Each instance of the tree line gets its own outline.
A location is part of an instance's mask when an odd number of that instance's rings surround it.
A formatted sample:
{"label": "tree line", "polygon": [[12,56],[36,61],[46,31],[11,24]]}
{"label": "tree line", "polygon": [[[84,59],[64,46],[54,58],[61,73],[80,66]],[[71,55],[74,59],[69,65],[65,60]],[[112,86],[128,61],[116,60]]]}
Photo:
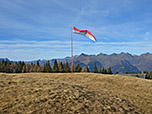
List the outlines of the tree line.
{"label": "tree line", "polygon": [[[30,63],[32,64],[25,64],[25,62],[24,61],[14,62],[6,61],[2,60],[1,62],[0,60],[0,72],[13,73],[21,73],[36,72],[40,72],[57,73],[66,73],[71,72],[71,70],[69,66],[69,63],[67,62],[57,62],[57,60],[54,61],[54,65],[52,66],[51,66],[49,61],[48,61],[43,65],[45,66],[41,66],[38,60],[36,64]],[[111,69],[109,66],[108,69],[105,69],[103,66],[102,70],[100,66],[100,71],[98,71],[96,64],[95,62],[94,67],[94,73],[111,74],[113,74]],[[74,72],[90,72],[89,68],[88,66],[84,66],[81,68],[80,64],[76,64],[74,68]]]}
{"label": "tree line", "polygon": [[107,74],[113,74],[112,69],[111,71],[111,67],[108,67],[106,70],[103,65],[102,69],[101,66],[99,72],[96,64],[95,62],[94,67],[94,73],[98,73]]}

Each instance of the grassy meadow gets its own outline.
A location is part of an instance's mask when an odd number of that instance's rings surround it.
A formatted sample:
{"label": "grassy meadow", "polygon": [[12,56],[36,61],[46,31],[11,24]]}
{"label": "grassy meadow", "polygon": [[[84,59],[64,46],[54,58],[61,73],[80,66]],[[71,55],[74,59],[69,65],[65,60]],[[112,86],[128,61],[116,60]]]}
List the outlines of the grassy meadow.
{"label": "grassy meadow", "polygon": [[14,73],[6,74],[8,73],[0,73],[0,114],[31,114],[73,114],[78,114],[76,113],[85,114],[99,114],[104,113],[102,114],[117,113],[138,113],[152,114],[152,80],[148,80],[134,77],[130,77],[118,75],[109,75],[89,73],[29,73],[22,73],[18,74]]}

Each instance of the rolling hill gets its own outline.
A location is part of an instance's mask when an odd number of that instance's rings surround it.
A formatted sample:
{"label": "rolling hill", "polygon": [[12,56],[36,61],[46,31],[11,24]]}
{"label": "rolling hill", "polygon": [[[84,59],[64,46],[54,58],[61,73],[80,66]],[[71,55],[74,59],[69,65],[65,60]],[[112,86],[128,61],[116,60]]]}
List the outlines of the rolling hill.
{"label": "rolling hill", "polygon": [[142,113],[148,114],[152,114],[152,80],[147,80],[134,77],[130,77],[117,75],[108,75],[89,73],[33,73],[11,74],[1,73],[0,76],[0,113],[3,114],[13,113],[14,114],[18,113],[33,114],[39,113],[48,114],[74,114],[72,113],[91,114],[120,113],[122,114],[131,113],[144,114]]}

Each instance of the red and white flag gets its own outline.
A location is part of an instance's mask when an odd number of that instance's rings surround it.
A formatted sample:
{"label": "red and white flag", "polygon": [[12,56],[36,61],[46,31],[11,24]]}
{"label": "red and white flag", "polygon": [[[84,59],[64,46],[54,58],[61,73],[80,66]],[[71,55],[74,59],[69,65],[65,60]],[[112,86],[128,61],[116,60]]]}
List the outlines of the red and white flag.
{"label": "red and white flag", "polygon": [[83,35],[89,38],[94,41],[98,41],[96,39],[90,31],[86,30],[80,30],[75,27],[73,27],[73,32],[77,34]]}

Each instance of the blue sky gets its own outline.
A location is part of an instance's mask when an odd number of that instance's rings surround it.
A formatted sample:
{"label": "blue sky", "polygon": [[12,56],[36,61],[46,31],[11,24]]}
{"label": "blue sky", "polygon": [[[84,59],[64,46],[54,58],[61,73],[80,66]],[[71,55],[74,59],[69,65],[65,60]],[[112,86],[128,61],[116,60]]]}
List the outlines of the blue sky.
{"label": "blue sky", "polygon": [[106,53],[107,54],[124,52],[128,52],[132,54],[140,54],[148,52],[152,52],[152,0],[74,0],[10,0],[0,0],[0,57],[6,57],[12,60],[28,60],[43,59],[62,58],[70,55],[71,26],[75,26],[80,29],[87,29],[93,33],[97,40],[97,42],[94,42],[89,39],[77,34],[73,34],[74,42],[74,55],[77,55],[81,53],[92,54]]}

